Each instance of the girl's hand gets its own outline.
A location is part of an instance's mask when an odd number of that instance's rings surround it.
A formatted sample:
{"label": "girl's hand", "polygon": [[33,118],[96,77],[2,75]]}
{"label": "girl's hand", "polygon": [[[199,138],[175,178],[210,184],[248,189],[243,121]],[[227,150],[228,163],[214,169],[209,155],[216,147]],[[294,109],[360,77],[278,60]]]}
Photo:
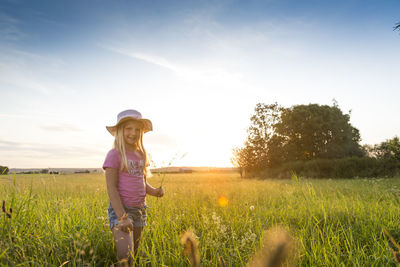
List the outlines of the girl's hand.
{"label": "girl's hand", "polygon": [[124,232],[128,233],[133,230],[133,225],[130,219],[128,218],[126,218],[118,222],[118,225],[119,229],[123,231]]}
{"label": "girl's hand", "polygon": [[165,193],[164,188],[162,187],[160,187],[155,190],[157,190],[156,193],[156,197],[162,197]]}

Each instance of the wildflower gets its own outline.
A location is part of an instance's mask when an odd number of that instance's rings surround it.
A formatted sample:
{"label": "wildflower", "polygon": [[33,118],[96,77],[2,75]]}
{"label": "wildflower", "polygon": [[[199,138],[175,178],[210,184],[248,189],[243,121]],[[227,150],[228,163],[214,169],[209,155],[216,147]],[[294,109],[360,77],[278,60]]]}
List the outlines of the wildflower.
{"label": "wildflower", "polygon": [[249,207],[249,208],[252,212],[255,208],[253,205]]}
{"label": "wildflower", "polygon": [[249,244],[254,242],[256,238],[257,237],[255,233],[254,233],[249,229],[245,234],[242,239],[240,243],[240,247],[245,247]]}
{"label": "wildflower", "polygon": [[251,233],[250,237],[249,235],[249,241],[250,239],[253,243],[256,238],[257,237],[255,233]]}

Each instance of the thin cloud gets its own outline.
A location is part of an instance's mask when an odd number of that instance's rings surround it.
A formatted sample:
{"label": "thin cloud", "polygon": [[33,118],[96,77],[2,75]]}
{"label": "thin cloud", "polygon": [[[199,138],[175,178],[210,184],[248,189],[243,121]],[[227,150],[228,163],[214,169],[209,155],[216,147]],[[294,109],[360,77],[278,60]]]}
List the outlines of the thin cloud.
{"label": "thin cloud", "polygon": [[14,146],[7,146],[10,142],[2,140],[4,141],[0,143],[0,158],[3,164],[10,167],[27,167],[40,168],[52,166],[63,167],[88,167],[93,166],[100,167],[105,154],[105,152],[91,147],[77,146],[63,146],[48,144],[29,144],[21,143]]}
{"label": "thin cloud", "polygon": [[2,13],[0,13],[0,40],[5,41],[17,41],[22,39],[26,37],[26,34],[21,31],[18,27],[18,25],[20,21],[6,14]]}
{"label": "thin cloud", "polygon": [[12,114],[0,113],[0,117],[11,118],[26,119],[34,119],[38,117],[26,115],[18,115]]}
{"label": "thin cloud", "polygon": [[0,147],[7,146],[18,146],[21,144],[16,142],[11,141],[3,140],[0,139]]}
{"label": "thin cloud", "polygon": [[157,145],[169,147],[175,147],[179,145],[178,141],[166,134],[160,133],[156,134],[152,134],[147,136],[145,136],[145,140],[146,144],[153,145]]}
{"label": "thin cloud", "polygon": [[78,131],[82,131],[82,129],[73,125],[69,124],[55,124],[53,125],[44,125],[38,126],[43,130],[48,131],[65,132],[72,131],[76,132]]}
{"label": "thin cloud", "polygon": [[236,84],[240,82],[242,75],[236,72],[233,72],[215,62],[213,62],[218,64],[199,65],[195,67],[190,66],[190,67],[174,63],[167,59],[154,55],[146,53],[136,52],[129,52],[125,50],[113,47],[105,46],[101,46],[104,48],[117,53],[136,59],[141,60],[154,65],[164,68],[174,73],[182,79],[188,81],[198,81],[202,83],[206,82],[214,85],[217,84],[224,84],[228,81],[235,81]]}
{"label": "thin cloud", "polygon": [[28,77],[27,73],[20,69],[14,68],[8,64],[0,64],[0,82],[1,82],[15,86],[21,88],[34,90],[40,93],[45,95],[49,95],[51,91],[51,89],[42,83]]}
{"label": "thin cloud", "polygon": [[65,61],[61,58],[48,55],[39,54],[37,53],[33,53],[30,51],[7,47],[1,47],[0,45],[0,49],[4,51],[9,57],[9,61],[15,61],[13,60],[23,59],[24,61],[28,61],[28,60],[35,64],[40,63],[47,66],[49,70],[50,69],[52,70],[66,65]]}
{"label": "thin cloud", "polygon": [[53,83],[53,74],[61,69],[59,68],[66,64],[61,58],[48,55],[44,55],[14,48],[6,45],[2,45],[0,41],[0,83],[17,87],[23,89],[33,90],[43,95],[48,96],[55,92],[61,90],[66,91],[70,91],[72,90],[63,84]]}
{"label": "thin cloud", "polygon": [[109,46],[101,45],[100,44],[101,47],[117,53],[123,55],[136,59],[138,59],[146,62],[152,64],[162,67],[174,72],[179,73],[180,71],[179,67],[167,60],[167,59],[153,55],[137,52],[131,52],[118,48]]}
{"label": "thin cloud", "polygon": [[47,124],[41,124],[37,127],[45,131],[54,132],[81,132],[84,130],[83,129],[73,124],[65,122],[66,123],[59,122],[60,120],[58,116],[53,114],[55,116],[49,116],[49,114],[41,114],[41,112],[30,112],[35,114],[37,115],[18,114],[14,114],[0,113],[0,118],[5,118],[9,119],[37,121],[43,122],[44,118],[47,122]]}
{"label": "thin cloud", "polygon": [[160,66],[175,72],[178,73],[180,72],[180,69],[172,63],[167,60],[164,58],[159,57],[152,55],[142,53],[138,53],[132,52],[134,53],[128,53],[124,54],[127,55],[133,58],[139,59],[147,62],[152,64]]}
{"label": "thin cloud", "polygon": [[194,78],[200,76],[201,74],[200,72],[192,68],[185,66],[180,65],[173,62],[165,58],[152,54],[134,51],[131,52],[123,49],[104,45],[100,45],[101,47],[119,54],[127,56],[134,59],[140,60],[171,71],[177,75],[182,77],[189,78]]}
{"label": "thin cloud", "polygon": [[8,140],[0,139],[0,157],[5,156],[10,154],[19,155],[26,157],[45,157],[46,159],[51,158],[86,157],[94,155],[103,155],[104,151],[89,147],[77,146],[66,146],[54,144],[34,143],[25,143],[12,141]]}

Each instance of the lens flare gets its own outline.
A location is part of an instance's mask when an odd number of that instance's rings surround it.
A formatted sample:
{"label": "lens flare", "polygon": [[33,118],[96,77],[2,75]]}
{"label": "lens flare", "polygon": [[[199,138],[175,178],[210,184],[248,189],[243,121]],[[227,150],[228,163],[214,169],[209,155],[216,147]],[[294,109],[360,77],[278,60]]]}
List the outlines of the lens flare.
{"label": "lens flare", "polygon": [[218,198],[218,202],[221,207],[224,207],[228,205],[228,201],[227,197],[223,196],[225,195],[220,195]]}

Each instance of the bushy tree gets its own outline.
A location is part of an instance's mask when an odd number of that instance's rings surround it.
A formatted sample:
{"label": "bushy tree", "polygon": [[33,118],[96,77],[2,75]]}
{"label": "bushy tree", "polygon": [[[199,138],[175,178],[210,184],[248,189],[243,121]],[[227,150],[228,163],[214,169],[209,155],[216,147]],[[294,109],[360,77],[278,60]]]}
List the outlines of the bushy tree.
{"label": "bushy tree", "polygon": [[231,159],[231,162],[234,166],[239,168],[240,176],[242,177],[247,174],[252,172],[255,168],[255,158],[254,154],[250,148],[249,146],[246,146],[242,148],[234,148],[233,151],[233,155]]}
{"label": "bushy tree", "polygon": [[246,169],[250,171],[259,171],[271,167],[276,167],[286,162],[302,160],[339,158],[357,156],[362,156],[364,152],[359,144],[360,138],[359,131],[350,124],[350,115],[342,112],[336,103],[332,106],[315,104],[303,105],[296,105],[289,108],[284,108],[276,103],[270,105],[260,103],[256,105],[254,114],[250,120],[251,122],[248,131],[248,137],[243,148],[237,149],[234,153],[237,162],[242,162],[241,165]]}
{"label": "bushy tree", "polygon": [[272,164],[273,159],[269,156],[275,148],[271,144],[275,141],[276,133],[275,135],[276,125],[281,121],[281,114],[285,109],[276,103],[272,104],[268,104],[258,103],[255,108],[255,112],[250,119],[251,123],[248,129],[248,137],[244,147],[248,150],[247,154],[252,154],[252,171],[258,171],[264,169]]}
{"label": "bushy tree", "polygon": [[388,159],[393,160],[400,161],[400,142],[399,137],[395,136],[394,138],[386,140],[386,141],[379,143],[381,144],[375,145],[372,149],[371,154],[377,158],[380,159]]}
{"label": "bushy tree", "polygon": [[281,161],[306,160],[320,158],[339,158],[355,156],[362,156],[363,152],[359,144],[360,138],[359,131],[350,124],[350,114],[344,114],[336,104],[332,106],[313,104],[307,105],[297,105],[287,109],[282,112],[280,122],[275,125],[275,133],[278,138],[274,145],[279,145],[278,153],[283,153],[283,155],[278,155]]}
{"label": "bushy tree", "polygon": [[0,166],[0,175],[4,174],[8,174],[9,170],[10,169],[6,166]]}

